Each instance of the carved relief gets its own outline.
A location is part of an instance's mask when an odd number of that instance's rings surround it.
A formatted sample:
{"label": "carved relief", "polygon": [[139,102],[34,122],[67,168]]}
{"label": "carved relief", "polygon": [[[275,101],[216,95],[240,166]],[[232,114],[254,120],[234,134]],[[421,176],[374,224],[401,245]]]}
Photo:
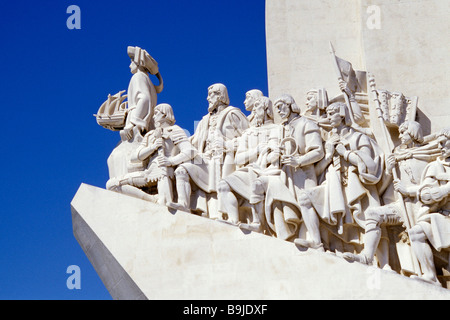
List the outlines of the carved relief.
{"label": "carved relief", "polygon": [[226,86],[217,82],[207,89],[208,109],[192,136],[186,136],[184,130],[176,125],[172,107],[167,104],[156,105],[156,94],[162,89],[162,83],[157,87],[151,84],[147,73],[159,74],[156,62],[146,51],[136,47],[129,47],[130,67],[133,74],[127,94],[109,95],[96,114],[98,124],[113,131],[120,131],[121,141],[108,160],[110,178],[106,185],[108,189],[209,218],[254,232],[258,232],[291,242],[301,250],[317,250],[334,254],[348,261],[372,265],[447,288],[449,271],[450,231],[450,129],[424,137],[420,124],[415,121],[419,98],[394,91],[376,89],[373,75],[365,71],[353,70],[351,63],[336,56],[331,45],[332,67],[336,73],[337,85],[343,93],[330,99],[325,88],[315,88],[305,94],[305,106],[301,109],[289,93],[269,100],[259,89],[247,90],[243,106],[249,114],[245,115],[240,108],[231,106]]}

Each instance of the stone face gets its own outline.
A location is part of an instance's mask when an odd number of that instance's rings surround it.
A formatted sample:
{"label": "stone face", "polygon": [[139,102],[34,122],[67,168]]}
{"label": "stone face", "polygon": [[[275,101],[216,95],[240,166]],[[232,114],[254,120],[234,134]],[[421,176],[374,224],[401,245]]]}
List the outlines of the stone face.
{"label": "stone face", "polygon": [[356,263],[349,263],[340,257],[312,250],[301,251],[292,243],[258,233],[244,231],[234,226],[180,211],[169,210],[167,207],[82,183],[71,203],[74,234],[86,254],[114,299],[323,299],[450,299],[450,294],[448,290],[390,272]]}
{"label": "stone face", "polygon": [[356,70],[366,70],[374,74],[379,88],[391,89],[402,92],[406,95],[419,97],[419,121],[422,125],[426,134],[440,130],[449,123],[450,117],[447,112],[450,97],[447,92],[450,70],[449,52],[450,22],[447,15],[450,11],[450,2],[438,0],[424,1],[420,0],[402,1],[380,0],[360,0],[340,1],[328,0],[308,1],[286,0],[266,0],[266,35],[268,66],[269,94],[272,98],[284,93],[290,93],[302,107],[308,90],[320,86],[325,87],[332,97],[340,92],[329,56],[328,42],[332,42],[340,56],[351,62]]}

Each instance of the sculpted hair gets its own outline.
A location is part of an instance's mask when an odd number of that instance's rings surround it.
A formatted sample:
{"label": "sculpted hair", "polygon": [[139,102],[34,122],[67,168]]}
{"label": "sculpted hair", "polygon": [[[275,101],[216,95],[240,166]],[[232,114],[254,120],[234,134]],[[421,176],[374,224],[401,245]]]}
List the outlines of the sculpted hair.
{"label": "sculpted hair", "polygon": [[263,96],[262,90],[261,92],[259,89],[253,89],[246,92],[246,94],[248,94],[255,98],[259,98]]}
{"label": "sculpted hair", "polygon": [[424,141],[423,133],[421,125],[418,122],[414,121],[406,121],[401,124],[399,128],[399,133],[403,130],[407,131],[408,133],[415,142],[422,144]]}
{"label": "sculpted hair", "polygon": [[271,100],[268,97],[262,96],[258,98],[257,98],[256,102],[259,103],[260,103],[264,106],[264,110],[266,111],[267,116],[271,119],[273,119],[273,108]]}
{"label": "sculpted hair", "polygon": [[210,90],[212,90],[220,92],[220,101],[226,105],[228,106],[230,102],[227,89],[226,86],[220,83],[217,83],[212,85],[208,88],[208,92],[210,92]]}
{"label": "sculpted hair", "polygon": [[175,119],[172,107],[169,104],[163,103],[164,104],[160,104],[155,107],[155,110],[158,110],[165,115],[165,118],[170,124],[171,125],[175,124]]}
{"label": "sculpted hair", "polygon": [[276,99],[275,103],[273,104],[275,105],[279,102],[281,101],[289,105],[291,109],[292,112],[295,113],[300,114],[300,109],[296,103],[294,99],[291,95],[287,94],[283,94],[283,95]]}
{"label": "sculpted hair", "polygon": [[331,104],[326,108],[327,111],[330,110],[338,111],[340,115],[344,120],[345,125],[350,126],[352,126],[352,120],[351,122],[349,111],[347,105],[343,102],[335,102]]}

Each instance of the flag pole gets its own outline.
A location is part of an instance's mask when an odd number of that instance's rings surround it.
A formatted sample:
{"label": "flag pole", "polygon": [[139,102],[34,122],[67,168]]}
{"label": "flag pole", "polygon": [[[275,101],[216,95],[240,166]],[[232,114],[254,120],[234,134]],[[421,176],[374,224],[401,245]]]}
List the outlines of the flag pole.
{"label": "flag pole", "polygon": [[[378,93],[376,89],[375,80],[374,76],[369,73],[368,76],[368,80],[370,88],[373,94],[373,99],[376,105],[377,115],[381,125],[381,129],[383,134],[383,138],[385,139],[386,145],[390,144],[389,142],[388,133],[386,125],[384,121],[381,107],[380,102],[378,98]],[[405,225],[407,231],[412,228],[411,219],[409,213],[405,205],[403,196],[399,191],[395,191],[400,203],[401,210],[403,217]],[[414,271],[420,276],[420,267],[418,261],[413,252],[411,253],[414,267]],[[394,180],[398,180],[397,170],[394,167],[392,170],[392,176]]]}

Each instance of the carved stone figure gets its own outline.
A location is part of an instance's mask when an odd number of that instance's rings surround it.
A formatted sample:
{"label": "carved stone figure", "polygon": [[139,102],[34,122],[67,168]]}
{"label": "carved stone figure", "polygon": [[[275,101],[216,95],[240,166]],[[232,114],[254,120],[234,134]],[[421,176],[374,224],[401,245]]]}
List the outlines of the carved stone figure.
{"label": "carved stone figure", "polygon": [[305,110],[301,115],[311,120],[316,122],[321,127],[329,128],[329,125],[325,110],[329,103],[328,98],[327,92],[325,88],[319,88],[315,89],[311,89],[306,93],[306,97]]}
{"label": "carved stone figure", "polygon": [[442,156],[428,165],[424,170],[421,181],[419,185],[406,187],[401,181],[395,181],[395,189],[407,197],[416,198],[422,205],[416,213],[416,224],[408,231],[411,241],[411,245],[418,260],[423,273],[418,278],[425,281],[439,285],[433,255],[432,247],[439,252],[450,247],[450,204],[449,200],[450,190],[450,130],[444,130],[438,137],[439,144],[442,150]]}
{"label": "carved stone figure", "polygon": [[366,135],[355,130],[349,126],[350,122],[346,103],[336,102],[327,107],[328,118],[332,127],[331,136],[325,143],[325,156],[316,166],[316,172],[320,177],[320,186],[315,189],[312,199],[314,206],[323,220],[328,224],[336,227],[335,233],[347,243],[360,243],[365,219],[364,213],[369,207],[380,206],[380,199],[377,185],[381,180],[384,170],[383,154],[375,141]]}
{"label": "carved stone figure", "polygon": [[[147,131],[154,128],[153,119],[153,110],[157,102],[157,93],[161,92],[163,88],[162,78],[159,72],[157,62],[144,50],[138,47],[128,46],[127,52],[131,60],[130,66],[130,70],[133,75],[130,80],[127,92],[127,106],[125,112],[122,107],[117,111],[127,118],[123,122],[123,127],[116,127],[113,129],[119,129],[121,140],[107,160],[110,178],[121,177],[129,172],[127,166],[130,159],[131,153],[139,144]],[[149,77],[148,73],[157,75],[160,83],[157,87],[154,86]],[[118,100],[123,102],[123,99]]]}
{"label": "carved stone figure", "polygon": [[[149,79],[148,73],[158,75],[159,80],[162,81],[158,69],[156,61],[144,50],[138,47],[133,47],[129,46],[127,50],[129,56],[131,60],[130,66],[130,70],[133,75],[130,81],[127,92],[128,100],[128,115],[126,123],[121,133],[122,140],[130,140],[136,132],[143,134],[149,130],[154,128],[154,124],[152,120],[153,113],[153,109],[156,105],[156,94],[162,92],[162,82],[156,88]],[[136,128],[137,132],[133,129]]]}
{"label": "carved stone figure", "polygon": [[[231,106],[226,86],[218,82],[208,87],[208,112],[199,123],[191,138],[175,122],[174,112],[169,104],[156,104],[157,93],[161,92],[163,84],[156,61],[144,50],[138,47],[128,47],[132,75],[126,95],[124,90],[108,97],[97,112],[97,123],[105,128],[120,132],[121,141],[108,158],[109,179],[106,185],[107,189],[220,221],[248,230],[291,241],[301,250],[313,249],[332,252],[348,260],[391,270],[435,284],[444,283],[449,272],[450,232],[450,128],[424,137],[421,126],[416,120],[417,97],[410,97],[398,92],[376,89],[373,74],[354,70],[350,62],[336,56],[330,44],[332,60],[341,93],[329,101],[326,89],[319,87],[306,92],[306,109],[303,114],[291,95],[284,94],[273,102],[258,89],[247,90],[244,103],[248,117],[238,108]],[[160,83],[156,88],[150,80],[149,73],[157,76]]]}
{"label": "carved stone figure", "polygon": [[[382,227],[386,225],[401,225],[405,222],[406,214],[411,215],[416,208],[416,202],[409,198],[402,200],[392,195],[393,188],[389,188],[385,191],[384,202],[389,204],[382,206],[369,207],[365,213],[365,225],[364,250],[359,254],[355,254],[348,252],[342,256],[347,260],[352,261],[356,261],[367,264],[372,264],[376,252],[377,254],[380,267],[390,269],[388,256],[386,247],[377,251],[382,237]],[[425,145],[422,130],[420,124],[414,121],[410,122],[406,121],[399,128],[399,136],[401,143],[394,151],[394,153],[386,157],[386,172],[392,177],[392,170],[397,170],[394,166],[398,165],[398,176],[404,185],[409,187],[417,185],[420,181],[422,173],[427,164],[437,157],[436,148],[433,144]],[[402,267],[412,273],[417,271],[414,266],[409,267]],[[403,259],[399,256],[401,265],[403,260],[407,260],[412,258],[408,256]],[[391,179],[387,182],[392,186]],[[405,253],[410,256],[410,251]]]}
{"label": "carved stone figure", "polygon": [[[156,202],[162,205],[166,205],[173,201],[173,190],[174,168],[181,163],[191,160],[196,154],[196,150],[192,147],[184,130],[175,124],[175,119],[172,108],[169,104],[160,104],[155,107],[153,119],[156,128],[147,133],[138,147],[132,154],[129,165],[129,173],[119,178],[113,178],[108,181],[107,186],[108,189],[127,194],[140,198]],[[152,187],[157,187],[157,197],[152,194]]]}
{"label": "carved stone figure", "polygon": [[257,99],[263,96],[263,93],[259,90],[257,89],[253,89],[248,91],[247,90],[244,102],[245,109],[250,112],[248,119],[250,123],[251,124],[255,116],[253,111],[254,105]]}
{"label": "carved stone figure", "polygon": [[[265,205],[258,210],[264,210],[266,222],[271,233],[281,239],[290,240],[297,236],[299,245],[316,248],[321,248],[318,216],[311,204],[307,190],[312,187],[316,186],[316,176],[314,170],[314,163],[320,160],[323,156],[322,141],[319,128],[316,123],[300,115],[300,109],[291,95],[284,95],[275,100],[275,107],[283,122],[276,131],[272,131],[278,141],[278,148],[273,148],[273,155],[278,158],[278,170],[268,170],[264,172],[255,181],[252,188],[255,193],[255,203],[259,202]],[[300,239],[298,232],[302,221],[310,234],[310,239]]]}
{"label": "carved stone figure", "polygon": [[[218,184],[220,180],[235,171],[235,165],[234,156],[236,148],[236,140],[249,125],[247,117],[237,108],[229,105],[229,99],[227,90],[225,85],[219,83],[211,85],[208,89],[208,114],[200,121],[194,134],[190,139],[192,144],[199,152],[197,156],[190,162],[182,164],[175,171],[178,200],[174,207],[189,210],[191,206],[191,182],[202,191],[207,194],[217,193]],[[210,212],[210,217],[217,216],[217,210],[208,210],[206,205],[201,206],[201,202],[197,201],[196,209],[204,213]],[[204,198],[206,195],[199,195]]]}
{"label": "carved stone figure", "polygon": [[[273,166],[273,162],[279,158],[271,159],[271,151],[279,148],[279,142],[275,135],[279,127],[274,124],[272,104],[269,98],[265,97],[260,97],[255,100],[252,112],[253,116],[253,120],[250,127],[244,131],[242,135],[238,140],[238,146],[236,151],[235,162],[238,168],[235,172],[223,178],[219,183],[219,211],[228,215],[228,221],[233,224],[240,224],[239,210],[239,202],[245,201],[252,204],[252,187],[257,177],[268,168]],[[252,218],[250,224],[241,224],[244,227],[256,231],[261,231],[262,223],[261,211],[251,204]]]}

